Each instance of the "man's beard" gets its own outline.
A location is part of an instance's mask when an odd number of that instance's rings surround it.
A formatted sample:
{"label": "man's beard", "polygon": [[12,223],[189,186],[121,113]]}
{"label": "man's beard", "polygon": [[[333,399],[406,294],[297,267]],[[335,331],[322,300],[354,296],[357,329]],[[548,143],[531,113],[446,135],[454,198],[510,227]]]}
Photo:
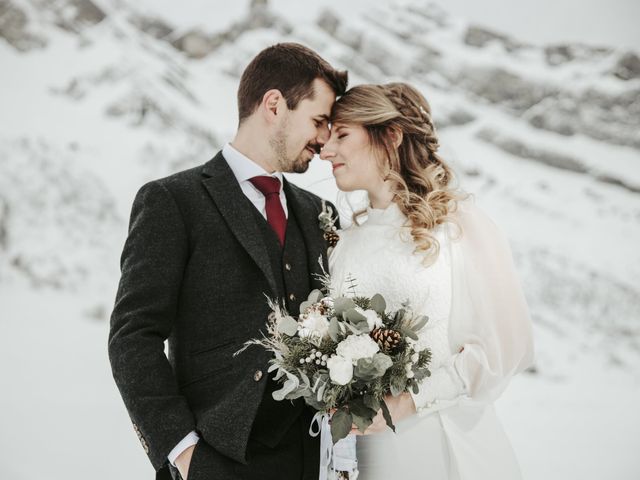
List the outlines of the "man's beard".
{"label": "man's beard", "polygon": [[270,141],[271,146],[274,152],[280,171],[290,173],[303,173],[307,171],[309,167],[310,161],[305,158],[307,153],[306,147],[294,160],[290,159],[287,152],[288,150],[288,136],[286,132],[287,125],[285,124],[282,129],[280,129]]}

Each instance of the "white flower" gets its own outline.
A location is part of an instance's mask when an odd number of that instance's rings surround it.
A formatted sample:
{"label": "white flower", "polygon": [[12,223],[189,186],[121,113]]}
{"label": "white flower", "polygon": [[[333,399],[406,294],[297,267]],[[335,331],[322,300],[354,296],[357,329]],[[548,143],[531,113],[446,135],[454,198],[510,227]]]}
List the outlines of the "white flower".
{"label": "white flower", "polygon": [[367,322],[369,327],[369,331],[371,331],[375,328],[382,326],[382,320],[374,310],[370,309],[364,310],[359,307],[356,307],[355,310],[359,313],[366,317]]}
{"label": "white flower", "polygon": [[350,382],[353,377],[353,365],[351,360],[338,355],[334,355],[327,360],[327,365],[329,372],[330,379],[336,384],[341,385],[345,385]]}
{"label": "white flower", "polygon": [[339,343],[336,349],[337,354],[343,357],[351,360],[355,364],[359,358],[372,358],[379,350],[379,345],[367,334],[361,334],[359,335],[351,335]]}
{"label": "white flower", "polygon": [[316,336],[322,338],[328,334],[329,322],[327,318],[315,310],[311,310],[300,317],[299,326],[299,336],[302,337]]}

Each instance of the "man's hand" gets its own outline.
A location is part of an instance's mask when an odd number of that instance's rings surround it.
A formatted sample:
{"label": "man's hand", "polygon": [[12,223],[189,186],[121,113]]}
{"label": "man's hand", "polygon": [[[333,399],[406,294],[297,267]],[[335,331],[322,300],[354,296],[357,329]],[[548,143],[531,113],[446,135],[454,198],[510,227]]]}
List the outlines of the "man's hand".
{"label": "man's hand", "polygon": [[195,445],[192,445],[184,450],[175,460],[175,464],[183,480],[187,480],[190,465],[193,452],[195,448]]}
{"label": "man's hand", "polygon": [[[385,402],[387,405],[394,424],[403,419],[416,413],[416,409],[414,401],[410,393],[406,392],[395,397],[390,395],[385,396]],[[389,428],[382,414],[381,408],[373,419],[373,423],[362,433],[354,424],[352,427],[351,433],[358,435],[368,435],[382,432]]]}

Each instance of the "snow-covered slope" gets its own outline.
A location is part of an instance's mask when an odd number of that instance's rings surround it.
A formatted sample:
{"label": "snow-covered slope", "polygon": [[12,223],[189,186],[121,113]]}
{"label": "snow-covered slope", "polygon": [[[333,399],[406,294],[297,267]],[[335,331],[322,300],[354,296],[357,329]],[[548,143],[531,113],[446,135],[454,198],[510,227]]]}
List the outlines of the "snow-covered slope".
{"label": "snow-covered slope", "polygon": [[[636,246],[640,237],[640,59],[637,52],[590,45],[532,45],[452,17],[435,6],[416,0],[384,4],[332,2],[303,12],[297,2],[238,2],[228,11],[201,1],[183,5],[206,20],[191,24],[168,7],[114,0],[0,0],[0,298],[8,362],[0,362],[3,377],[18,385],[0,405],[0,454],[15,478],[61,478],[35,466],[21,466],[20,444],[43,433],[25,426],[27,408],[46,418],[48,397],[73,430],[83,423],[75,413],[78,405],[88,416],[96,408],[98,445],[109,453],[114,443],[130,445],[117,451],[132,469],[147,472],[143,453],[137,449],[116,394],[108,403],[42,377],[56,371],[37,367],[51,357],[59,368],[74,364],[69,383],[91,375],[101,391],[112,392],[105,348],[107,321],[118,278],[118,261],[133,195],[144,182],[207,161],[233,134],[236,124],[235,93],[241,70],[262,47],[282,40],[305,42],[336,65],[349,69],[352,83],[400,80],[415,84],[430,100],[441,136],[442,154],[458,170],[461,184],[509,235],[534,317],[539,352],[535,370],[520,378],[499,404],[528,478],[568,478],[578,470],[583,478],[602,478],[599,473],[615,467],[619,479],[640,469],[640,462],[627,444],[630,429],[640,431],[640,414],[616,410],[610,423],[589,420],[616,406],[616,396],[640,401],[640,251]],[[327,164],[316,159],[307,175],[291,175],[293,181],[333,200],[337,191]],[[39,445],[48,460],[70,453],[53,440],[61,425],[52,423]],[[590,455],[599,443],[585,440],[588,432],[617,439],[603,458]],[[539,465],[541,442],[550,458],[559,449],[571,450],[565,457],[549,459],[545,469]],[[536,418],[551,428],[563,424],[556,436],[536,430]],[[20,364],[34,377],[29,385],[11,366]],[[94,454],[86,456],[83,472],[98,463]],[[580,459],[583,467],[570,469]]]}

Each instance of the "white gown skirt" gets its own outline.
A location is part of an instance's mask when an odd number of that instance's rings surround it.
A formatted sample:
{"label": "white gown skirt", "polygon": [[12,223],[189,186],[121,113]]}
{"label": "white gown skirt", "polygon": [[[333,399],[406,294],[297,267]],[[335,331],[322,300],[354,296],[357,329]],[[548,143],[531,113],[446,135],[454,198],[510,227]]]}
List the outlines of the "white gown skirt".
{"label": "white gown skirt", "polygon": [[397,423],[395,435],[391,430],[374,435],[358,436],[357,443],[358,466],[360,473],[358,480],[388,480],[392,479],[415,480],[517,480],[522,477],[513,451],[492,406],[480,410],[455,407],[433,413],[424,417],[413,416]]}

